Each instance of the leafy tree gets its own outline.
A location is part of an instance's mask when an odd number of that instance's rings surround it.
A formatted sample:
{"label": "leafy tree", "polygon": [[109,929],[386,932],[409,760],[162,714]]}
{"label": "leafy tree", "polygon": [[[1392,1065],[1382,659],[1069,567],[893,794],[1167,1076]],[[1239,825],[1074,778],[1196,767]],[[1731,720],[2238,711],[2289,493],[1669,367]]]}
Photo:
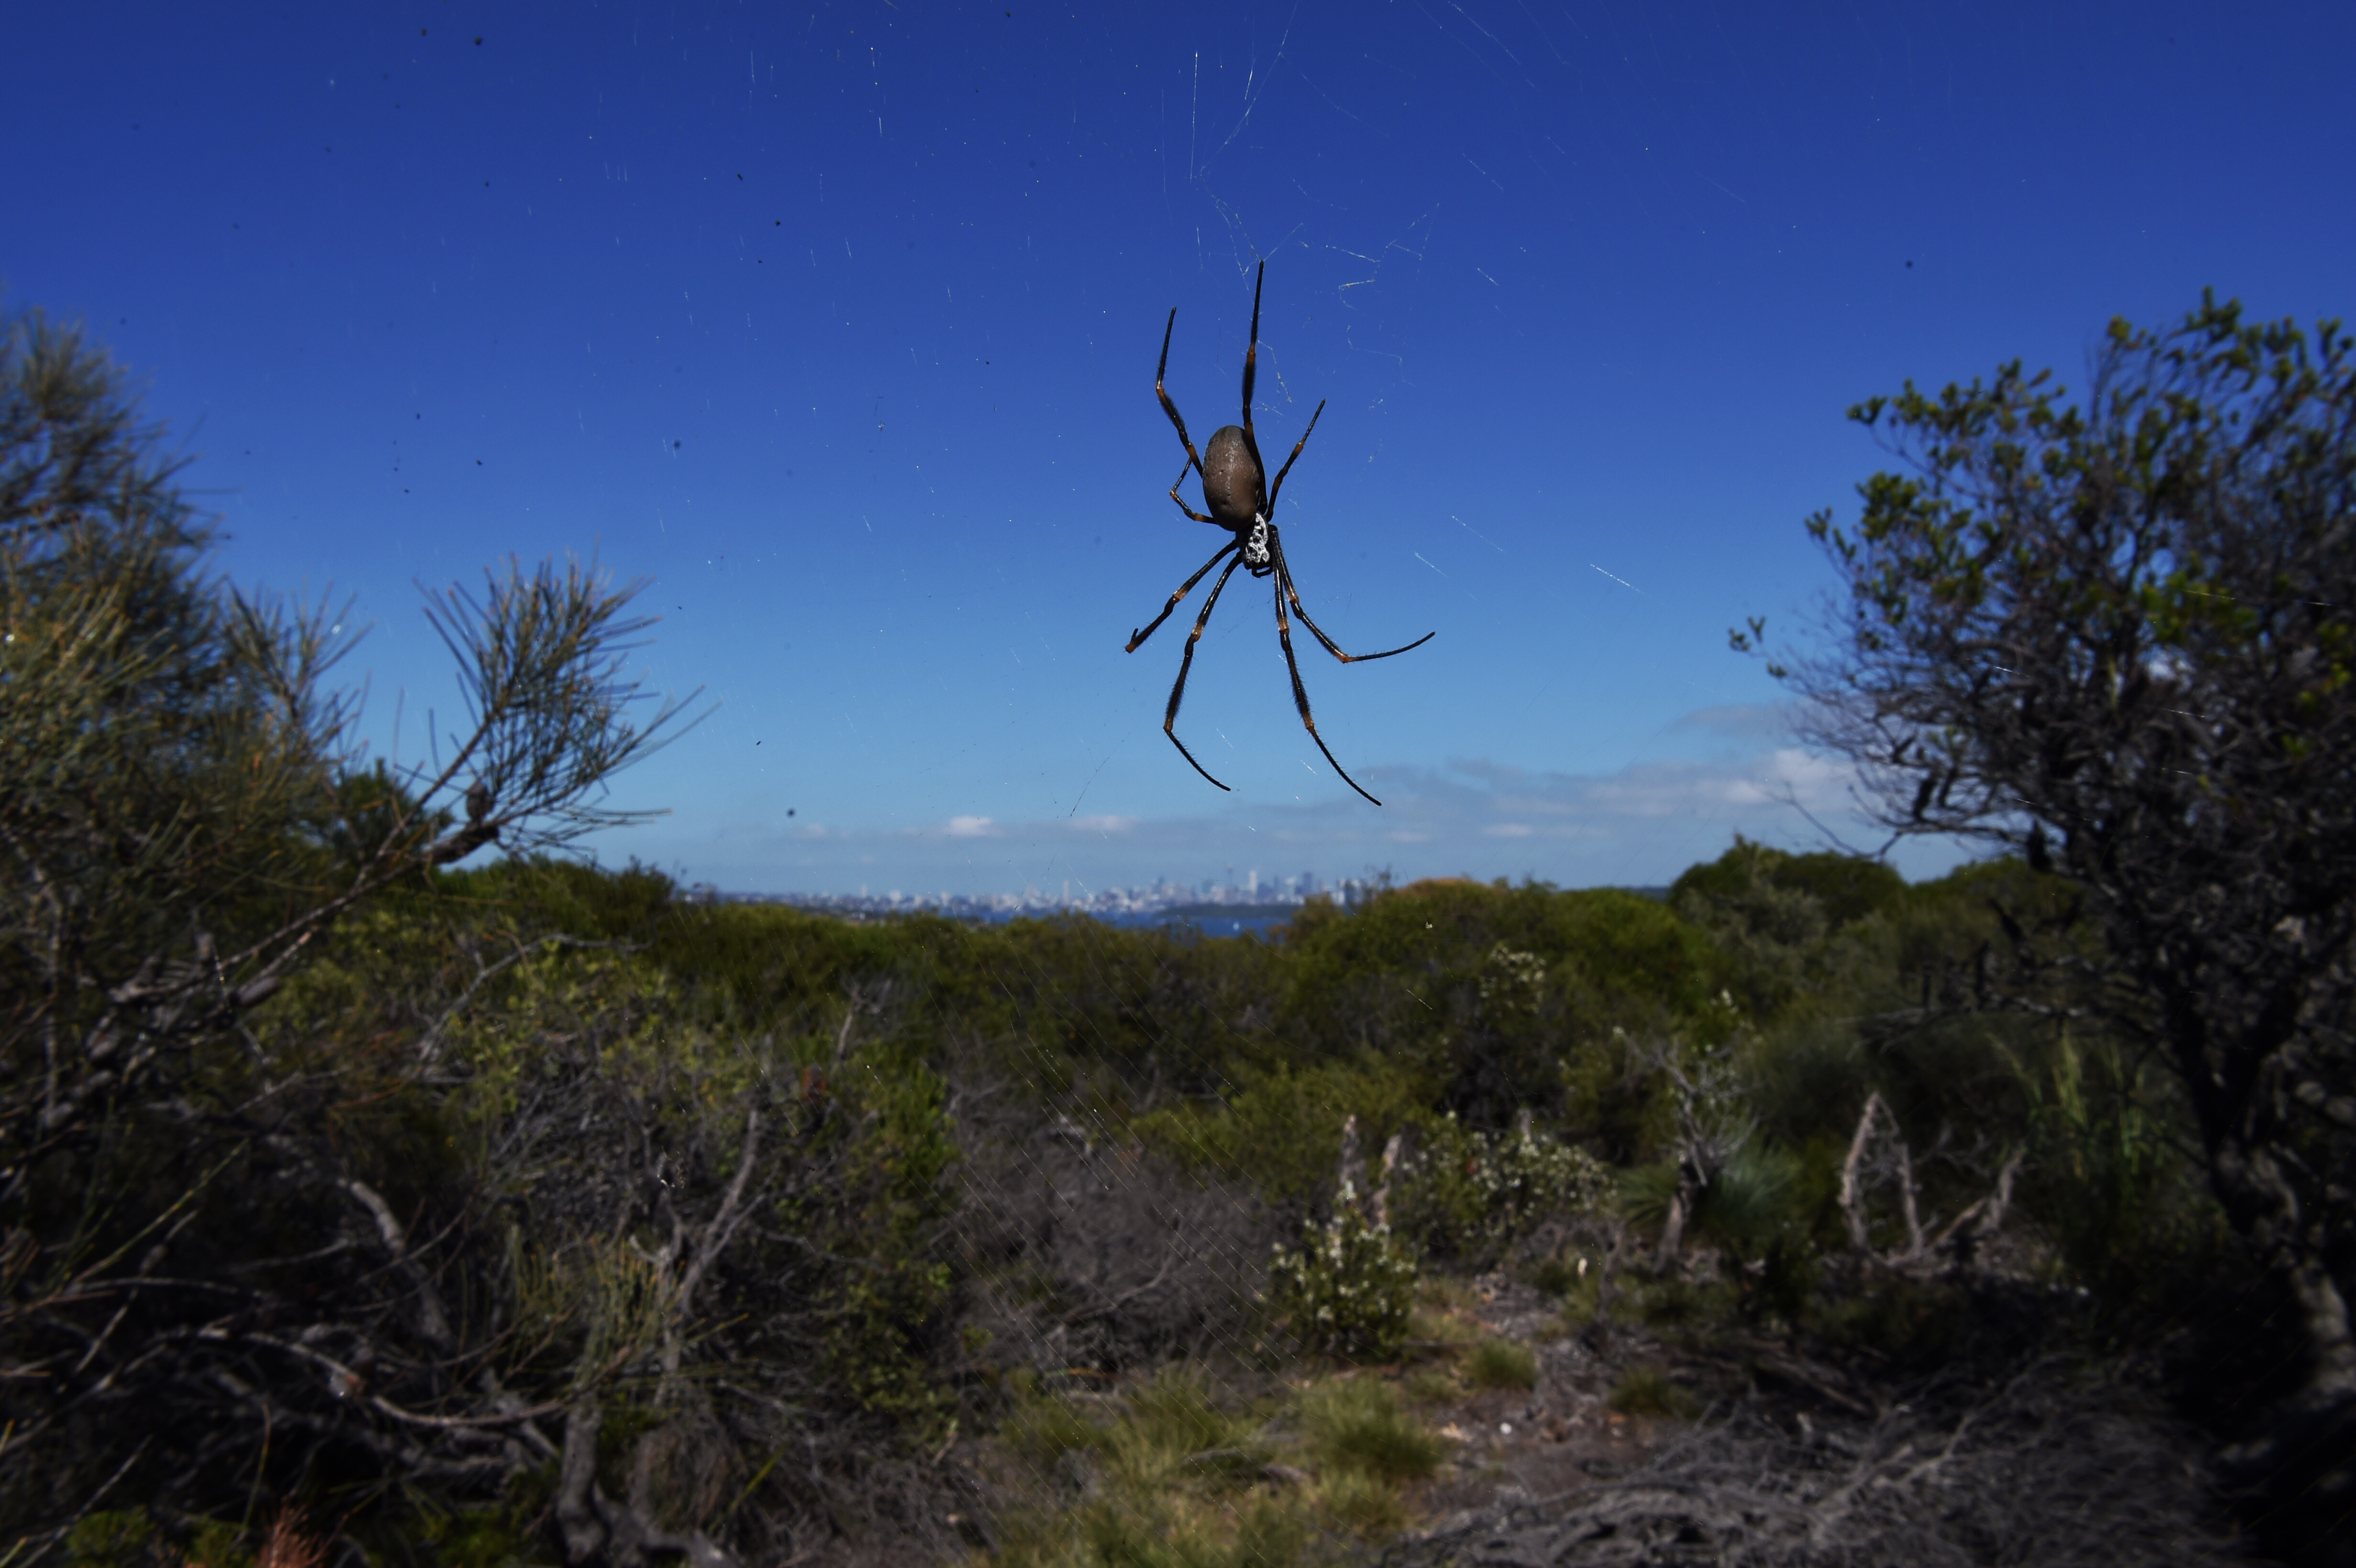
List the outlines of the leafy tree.
{"label": "leafy tree", "polygon": [[[37,1049],[0,1104],[16,1155],[51,1146],[102,1096],[149,1082],[194,1036],[225,1027],[278,987],[328,923],[408,872],[455,863],[491,844],[528,853],[641,816],[593,804],[602,781],[648,750],[679,708],[632,722],[638,693],[618,678],[632,636],[651,623],[623,615],[636,585],[614,591],[584,567],[494,572],[480,600],[461,586],[428,595],[428,618],[459,662],[472,727],[431,764],[360,773],[354,698],[324,683],[352,641],[327,606],[290,606],[203,580],[196,561],[213,537],[124,394],[119,371],[75,333],[27,314],[0,338],[0,839],[7,848],[5,963],[19,999],[7,1047]],[[19,1193],[31,1167],[11,1156],[0,1194]]]}
{"label": "leafy tree", "polygon": [[[676,703],[643,717],[622,663],[644,621],[593,569],[505,565],[475,595],[459,586],[427,596],[427,615],[458,662],[470,724],[438,741],[428,764],[368,768],[353,731],[359,704],[327,679],[352,640],[333,607],[273,601],[208,578],[199,564],[213,534],[108,358],[78,333],[27,312],[0,321],[0,1317],[1,1522],[51,1541],[112,1492],[156,1500],[240,1467],[244,1441],[292,1422],[317,1452],[357,1446],[414,1476],[465,1465],[435,1445],[473,1428],[404,1405],[414,1392],[443,1399],[466,1326],[445,1306],[373,1174],[358,1169],[331,1101],[377,1063],[327,1059],[256,1031],[256,1009],[319,955],[335,929],[393,888],[486,849],[544,850],[637,815],[599,805],[601,785],[673,730]],[[377,1348],[397,1399],[357,1393]],[[301,1341],[272,1331],[299,1299],[315,1316]],[[359,1246],[378,1257],[340,1276],[331,1260]]]}
{"label": "leafy tree", "polygon": [[[2103,940],[2091,959],[2049,959],[2013,909],[1997,908],[2015,959],[1992,1004],[2093,1012],[2171,1063],[2187,1093],[2216,1192],[2237,1230],[2291,1294],[2308,1354],[2303,1381],[2245,1457],[2254,1464],[2339,1446],[2315,1438],[2356,1428],[2356,1348],[2349,1308],[2356,1276],[2356,340],[2328,321],[2311,336],[2207,297],[2179,327],[2160,332],[2112,324],[2083,403],[2013,361],[1988,381],[1873,399],[1850,411],[1904,466],[1864,483],[1862,517],[1847,529],[1821,513],[1807,523],[1846,585],[1825,627],[1829,650],[1772,667],[1810,700],[1812,741],[1857,763],[1883,822],[1896,833],[1956,835],[2011,852],[2065,880]],[[2066,1004],[2050,989],[2061,978],[2077,983]],[[2345,1466],[2328,1488],[2356,1490]],[[1760,646],[1758,621],[1734,645]]]}
{"label": "leafy tree", "polygon": [[1768,1017],[1806,996],[1833,993],[1847,978],[1841,971],[1856,958],[1833,939],[1863,919],[1903,902],[1904,880],[1888,865],[1858,856],[1824,852],[1794,855],[1738,837],[1731,848],[1717,861],[1691,866],[1672,884],[1667,903],[1676,914],[1710,932],[1731,961],[1730,985],[1755,1017]]}

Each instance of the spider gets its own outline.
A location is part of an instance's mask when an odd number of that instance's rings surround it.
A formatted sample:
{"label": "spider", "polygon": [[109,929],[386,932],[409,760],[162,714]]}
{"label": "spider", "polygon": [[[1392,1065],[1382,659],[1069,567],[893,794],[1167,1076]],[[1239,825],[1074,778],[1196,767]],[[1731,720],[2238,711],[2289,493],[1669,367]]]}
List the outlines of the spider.
{"label": "spider", "polygon": [[[1349,655],[1321,629],[1303,608],[1282,551],[1280,530],[1269,521],[1280,488],[1323,412],[1322,399],[1304,433],[1269,487],[1254,432],[1252,412],[1260,295],[1266,265],[1262,261],[1256,284],[1250,342],[1242,373],[1243,424],[1217,428],[1206,444],[1207,456],[1196,451],[1180,413],[1162,385],[1176,311],[1171,310],[1156,378],[1156,393],[1186,450],[1187,460],[1168,493],[1190,519],[1229,530],[1234,537],[1179,586],[1152,622],[1133,633],[1125,651],[1134,651],[1166,620],[1180,603],[1222,559],[1233,554],[1193,626],[1166,710],[1163,730],[1196,771],[1223,791],[1229,788],[1208,773],[1174,734],[1174,726],[1195,649],[1228,579],[1241,566],[1256,577],[1273,576],[1277,628],[1290,675],[1293,698],[1305,728],[1336,772],[1361,796],[1378,806],[1382,803],[1348,777],[1317,732],[1290,636],[1287,602],[1319,642],[1343,664],[1390,657],[1427,643],[1436,633],[1379,654]],[[1185,502],[1178,489],[1190,470],[1200,476],[1209,514],[1197,512]]]}

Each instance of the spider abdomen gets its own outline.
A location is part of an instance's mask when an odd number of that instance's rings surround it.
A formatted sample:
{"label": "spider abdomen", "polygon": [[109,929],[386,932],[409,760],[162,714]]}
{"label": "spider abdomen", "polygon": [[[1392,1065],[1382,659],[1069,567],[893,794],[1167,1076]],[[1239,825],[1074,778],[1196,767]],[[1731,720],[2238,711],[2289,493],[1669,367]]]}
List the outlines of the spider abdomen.
{"label": "spider abdomen", "polygon": [[1213,433],[1202,455],[1204,492],[1209,511],[1216,521],[1230,528],[1247,527],[1264,517],[1267,504],[1264,467],[1252,439],[1240,426],[1227,425]]}

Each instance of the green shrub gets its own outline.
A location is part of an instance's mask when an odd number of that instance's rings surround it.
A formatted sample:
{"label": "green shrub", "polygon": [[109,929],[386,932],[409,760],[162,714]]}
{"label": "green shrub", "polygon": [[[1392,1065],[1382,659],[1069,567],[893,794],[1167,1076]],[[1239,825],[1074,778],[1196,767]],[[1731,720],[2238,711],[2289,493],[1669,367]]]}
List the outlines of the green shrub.
{"label": "green shrub", "polygon": [[1569,1294],[1580,1281],[1581,1273],[1576,1258],[1558,1252],[1541,1261],[1529,1271],[1528,1279],[1531,1284],[1547,1295],[1559,1297]]}
{"label": "green shrub", "polygon": [[2087,1284],[2101,1309],[2112,1318],[2138,1305],[2166,1310],[2176,1278],[2227,1244],[2228,1229],[2212,1187],[2195,1165],[2173,1152],[2197,1142],[2179,1084],[2115,1042],[2100,1036],[2084,1043],[2065,1026],[2040,1077],[2018,1061],[2015,1068],[2031,1106],[2029,1143],[2034,1155],[2024,1197],[2060,1251],[2067,1273]]}
{"label": "green shrub", "polygon": [[1868,1351],[1881,1363],[1901,1370],[1928,1369],[1954,1358],[1977,1327],[1971,1305],[1964,1294],[1942,1283],[1894,1275],[1869,1279],[1857,1294],[1817,1304],[1809,1324],[1823,1338],[1844,1348]]}
{"label": "green shrub", "polygon": [[144,1507],[88,1513],[75,1522],[66,1539],[69,1563],[75,1568],[133,1568],[147,1560],[159,1545],[157,1529]]}
{"label": "green shrub", "polygon": [[1366,1377],[1333,1381],[1308,1391],[1301,1398],[1301,1415],[1309,1451],[1323,1466],[1353,1471],[1392,1484],[1426,1478],[1436,1470],[1443,1453],[1442,1442],[1414,1420],[1392,1387]]}
{"label": "green shrub", "polygon": [[1817,1257],[1803,1232],[1794,1227],[1770,1242],[1758,1261],[1755,1271],[1746,1273],[1740,1279],[1745,1311],[1753,1316],[1764,1315],[1795,1324],[1801,1320],[1813,1300],[1817,1274]]}
{"label": "green shrub", "polygon": [[1344,1121],[1354,1115],[1369,1137],[1406,1127],[1423,1128],[1436,1122],[1429,1108],[1438,1090],[1425,1075],[1402,1063],[1369,1055],[1343,1059],[1238,1068],[1218,1103],[1190,1101],[1140,1116],[1130,1126],[1146,1144],[1191,1167],[1246,1183],[1272,1199],[1307,1199],[1324,1191],[1333,1179]]}
{"label": "green shrub", "polygon": [[1506,1388],[1534,1388],[1538,1371],[1536,1353],[1528,1347],[1507,1339],[1493,1338],[1479,1343],[1463,1363],[1464,1380],[1474,1389]]}
{"label": "green shrub", "polygon": [[1652,899],[1620,890],[1562,891],[1533,883],[1516,887],[1451,881],[1421,883],[1381,896],[1345,917],[1311,921],[1283,948],[1285,998],[1272,1023],[1296,1058],[1338,1058],[1366,1049],[1415,1067],[1433,1086],[1430,1109],[1452,1108],[1475,1128],[1506,1127],[1522,1108],[1550,1115],[1561,1098],[1566,1046],[1601,1035],[1614,1023],[1648,1026],[1673,1021],[1715,991],[1716,955],[1707,937]]}
{"label": "green shrub", "polygon": [[[237,1524],[223,1520],[205,1520],[196,1524],[190,1535],[186,1553],[186,1561],[196,1568],[253,1568],[255,1554],[241,1544],[243,1532]],[[463,1568],[477,1568],[474,1563],[466,1563]]]}
{"label": "green shrub", "polygon": [[[432,1561],[445,1568],[514,1568],[543,1558],[541,1526],[556,1490],[556,1463],[552,1461],[520,1479],[499,1502],[445,1513],[429,1506],[420,1508],[404,1533],[403,1547],[430,1546]],[[191,1544],[188,1568],[224,1568],[223,1560],[200,1551],[201,1542]]]}
{"label": "green shrub", "polygon": [[1677,1188],[1679,1170],[1674,1162],[1657,1162],[1623,1170],[1617,1179],[1619,1208],[1623,1215],[1640,1228],[1655,1229],[1665,1223]]}
{"label": "green shrub", "polygon": [[[1806,1210],[1801,1199],[1800,1162],[1781,1152],[1747,1143],[1700,1188],[1687,1220],[1687,1236],[1716,1245],[1729,1277],[1741,1283],[1754,1276],[1759,1263],[1773,1255],[1786,1271],[1780,1288],[1785,1296],[1804,1283],[1807,1249]],[[1621,1212],[1642,1227],[1664,1226],[1680,1179],[1677,1165],[1665,1162],[1631,1169],[1618,1178]]]}
{"label": "green shrub", "polygon": [[1611,1410],[1632,1415],[1688,1416],[1699,1408],[1696,1398],[1656,1368],[1640,1367],[1633,1369],[1619,1380],[1606,1400]]}
{"label": "green shrub", "polygon": [[1419,1268],[1416,1260],[1386,1225],[1376,1223],[1360,1210],[1354,1193],[1344,1187],[1329,1222],[1306,1226],[1301,1247],[1297,1251],[1277,1245],[1270,1269],[1271,1298],[1303,1345],[1345,1357],[1384,1359],[1395,1354],[1407,1334]]}
{"label": "green shrub", "polygon": [[1713,1176],[1700,1195],[1694,1219],[1694,1230],[1728,1251],[1732,1261],[1747,1261],[1762,1255],[1794,1217],[1795,1162],[1780,1153],[1753,1144],[1747,1144]]}
{"label": "green shrub", "polygon": [[1654,1326],[1674,1326],[1714,1321],[1725,1316],[1732,1305],[1732,1291],[1722,1283],[1698,1284],[1673,1276],[1656,1281],[1642,1289],[1639,1310],[1644,1322]]}

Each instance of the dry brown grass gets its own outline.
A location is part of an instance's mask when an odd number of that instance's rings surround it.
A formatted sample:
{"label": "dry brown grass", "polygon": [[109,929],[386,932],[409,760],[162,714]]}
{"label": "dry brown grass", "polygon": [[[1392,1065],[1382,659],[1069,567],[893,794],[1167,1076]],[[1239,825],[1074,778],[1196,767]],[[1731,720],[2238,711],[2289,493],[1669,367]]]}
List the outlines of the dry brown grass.
{"label": "dry brown grass", "polygon": [[303,1510],[290,1504],[282,1506],[268,1529],[257,1556],[256,1568],[317,1568],[324,1560],[330,1538],[327,1535],[311,1531]]}

